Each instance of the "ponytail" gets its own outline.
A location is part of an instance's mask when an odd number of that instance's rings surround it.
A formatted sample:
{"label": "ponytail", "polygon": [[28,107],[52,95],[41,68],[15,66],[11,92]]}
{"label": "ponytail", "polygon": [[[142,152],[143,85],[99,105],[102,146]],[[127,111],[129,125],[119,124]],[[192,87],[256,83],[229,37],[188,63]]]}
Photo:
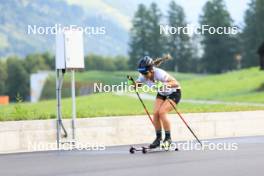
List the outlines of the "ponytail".
{"label": "ponytail", "polygon": [[155,66],[159,66],[164,62],[168,60],[171,60],[172,58],[170,54],[168,54],[166,55],[161,58],[157,58],[157,59],[153,61],[153,63]]}

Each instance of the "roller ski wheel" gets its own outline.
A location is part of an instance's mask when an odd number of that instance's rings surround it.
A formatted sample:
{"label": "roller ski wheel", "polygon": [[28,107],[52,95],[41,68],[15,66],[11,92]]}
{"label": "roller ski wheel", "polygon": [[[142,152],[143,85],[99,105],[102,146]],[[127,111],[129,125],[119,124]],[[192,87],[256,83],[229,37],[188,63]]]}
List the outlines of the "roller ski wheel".
{"label": "roller ski wheel", "polygon": [[141,146],[140,148],[134,146],[130,146],[129,152],[132,154],[133,154],[137,151],[142,151],[142,150]]}
{"label": "roller ski wheel", "polygon": [[136,149],[132,146],[131,146],[129,150],[130,153],[133,154],[134,154]]}
{"label": "roller ski wheel", "polygon": [[147,153],[148,148],[144,147],[142,147],[142,153],[145,154]]}

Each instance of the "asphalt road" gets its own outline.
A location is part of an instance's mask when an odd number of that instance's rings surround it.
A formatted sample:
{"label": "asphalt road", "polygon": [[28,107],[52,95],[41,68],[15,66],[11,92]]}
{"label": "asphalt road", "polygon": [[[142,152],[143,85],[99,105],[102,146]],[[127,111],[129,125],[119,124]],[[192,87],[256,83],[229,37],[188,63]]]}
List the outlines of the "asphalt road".
{"label": "asphalt road", "polygon": [[185,150],[166,152],[156,152],[144,154],[140,153],[132,154],[128,152],[129,146],[125,146],[107,147],[105,151],[56,151],[38,152],[11,154],[6,154],[0,155],[0,176],[17,176],[21,175],[26,176],[68,176],[72,175],[77,176],[124,176],[129,175],[133,176],[140,175],[145,175],[156,176],[160,175],[199,176],[238,176],[242,175],[247,176],[252,176],[263,175],[264,153],[264,136],[258,137],[234,138],[226,139],[212,140],[211,143],[237,143],[237,150],[232,151],[214,150],[195,150],[189,151]]}

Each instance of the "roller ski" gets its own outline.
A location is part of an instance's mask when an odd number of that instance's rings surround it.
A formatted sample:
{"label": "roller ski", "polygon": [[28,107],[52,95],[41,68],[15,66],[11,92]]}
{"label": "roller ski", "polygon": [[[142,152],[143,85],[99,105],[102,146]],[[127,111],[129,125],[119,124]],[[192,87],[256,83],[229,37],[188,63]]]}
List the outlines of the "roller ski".
{"label": "roller ski", "polygon": [[165,139],[162,143],[161,139],[155,139],[153,143],[148,146],[144,146],[140,148],[141,147],[135,147],[131,146],[130,149],[130,153],[133,154],[137,151],[141,151],[144,155],[145,154],[149,152],[154,152],[171,151],[178,151],[178,149],[174,143],[172,143],[171,139]]}
{"label": "roller ski", "polygon": [[155,144],[155,141],[147,147],[142,147],[142,153],[145,154],[149,152],[158,152],[167,151],[165,152],[170,151],[178,151],[178,148],[177,148],[175,143],[172,143],[171,139],[165,139],[164,141],[160,141],[160,143],[158,146],[156,142]]}
{"label": "roller ski", "polygon": [[141,151],[142,153],[146,153],[145,151],[148,149],[152,149],[159,148],[161,143],[162,142],[160,138],[156,138],[153,142],[153,143],[148,146],[139,147],[131,146],[129,151],[130,151],[131,154],[135,153],[137,151]]}

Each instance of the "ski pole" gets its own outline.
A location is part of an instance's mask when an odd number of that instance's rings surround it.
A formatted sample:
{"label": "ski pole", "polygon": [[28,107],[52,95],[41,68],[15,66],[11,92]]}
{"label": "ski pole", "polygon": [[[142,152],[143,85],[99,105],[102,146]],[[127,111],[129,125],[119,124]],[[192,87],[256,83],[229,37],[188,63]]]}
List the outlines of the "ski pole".
{"label": "ski pole", "polygon": [[136,83],[132,77],[128,75],[127,74],[127,79],[132,81],[135,87],[134,88],[138,98],[140,101],[144,109],[150,120],[154,127],[154,124],[153,120],[148,111],[145,105],[138,92],[136,89]]}
{"label": "ski pole", "polygon": [[200,144],[202,147],[202,143],[201,142],[190,127],[184,119],[183,117],[173,104],[169,99],[170,98],[167,98],[169,102],[176,112],[187,127],[192,134]]}

